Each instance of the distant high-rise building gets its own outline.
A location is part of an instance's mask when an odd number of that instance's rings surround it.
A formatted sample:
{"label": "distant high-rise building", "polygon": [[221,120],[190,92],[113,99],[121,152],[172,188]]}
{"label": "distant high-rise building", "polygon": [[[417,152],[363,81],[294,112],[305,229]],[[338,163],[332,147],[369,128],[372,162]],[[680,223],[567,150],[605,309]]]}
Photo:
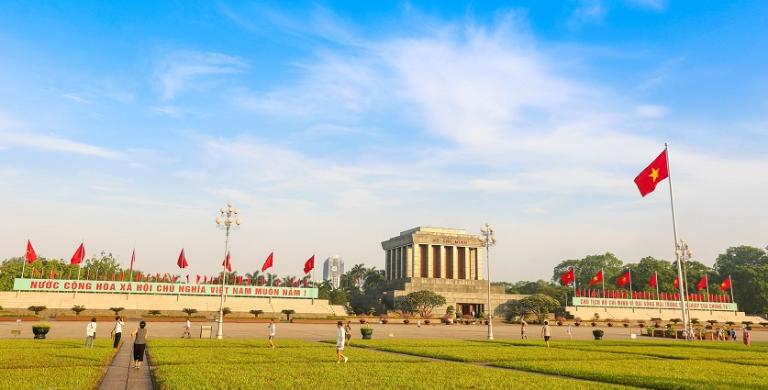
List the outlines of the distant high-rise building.
{"label": "distant high-rise building", "polygon": [[337,255],[331,256],[326,259],[323,264],[323,281],[329,281],[332,287],[336,288],[340,287],[341,276],[344,272],[344,264],[341,257]]}

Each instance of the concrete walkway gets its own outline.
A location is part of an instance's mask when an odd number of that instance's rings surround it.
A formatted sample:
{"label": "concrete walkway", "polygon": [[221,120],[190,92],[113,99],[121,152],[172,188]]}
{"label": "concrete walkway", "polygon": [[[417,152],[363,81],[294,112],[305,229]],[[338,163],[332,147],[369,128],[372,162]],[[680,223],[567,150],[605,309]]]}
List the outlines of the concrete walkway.
{"label": "concrete walkway", "polygon": [[132,368],[132,353],[133,345],[129,342],[123,342],[119,348],[118,352],[109,366],[105,375],[99,387],[99,390],[140,390],[153,389],[153,384],[151,376],[151,368],[146,356],[140,369],[136,369]]}

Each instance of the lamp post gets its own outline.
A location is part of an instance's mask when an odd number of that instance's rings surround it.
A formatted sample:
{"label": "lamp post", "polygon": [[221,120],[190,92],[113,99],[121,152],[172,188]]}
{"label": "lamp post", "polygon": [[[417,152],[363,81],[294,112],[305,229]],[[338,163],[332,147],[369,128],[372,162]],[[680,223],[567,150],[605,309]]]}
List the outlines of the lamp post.
{"label": "lamp post", "polygon": [[[221,208],[219,217],[215,221],[218,228],[225,230],[225,245],[224,258],[225,260],[229,250],[228,243],[230,231],[240,226],[241,222],[239,215],[239,210],[233,207],[228,201],[226,207]],[[216,337],[218,339],[223,339],[223,313],[224,291],[224,287],[226,272],[226,259],[222,265],[223,270],[221,280],[220,303],[217,332]]]}
{"label": "lamp post", "polygon": [[491,304],[491,281],[490,272],[489,249],[492,246],[496,244],[496,240],[493,228],[487,223],[480,229],[481,233],[481,240],[486,249],[486,261],[488,285],[487,293],[488,327],[487,340],[493,340],[493,329],[492,324],[493,316],[493,312]]}
{"label": "lamp post", "polygon": [[679,288],[682,292],[681,297],[683,304],[683,318],[684,328],[686,331],[686,338],[691,341],[692,333],[692,329],[690,321],[690,314],[687,302],[688,289],[687,282],[687,275],[685,263],[691,260],[692,256],[692,253],[687,243],[681,239],[677,243],[675,252],[678,260],[678,264],[679,270],[683,272],[679,277]]}

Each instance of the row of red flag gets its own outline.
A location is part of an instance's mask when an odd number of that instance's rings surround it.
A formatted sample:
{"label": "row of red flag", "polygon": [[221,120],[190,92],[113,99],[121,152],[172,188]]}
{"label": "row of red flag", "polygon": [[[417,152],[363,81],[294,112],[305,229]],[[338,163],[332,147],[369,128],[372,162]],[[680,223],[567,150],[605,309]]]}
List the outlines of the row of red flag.
{"label": "row of red flag", "polygon": [[[575,270],[573,267],[569,267],[568,271],[560,275],[560,282],[564,285],[569,285],[575,282]],[[628,270],[619,276],[616,280],[616,286],[623,287],[632,282],[631,271]],[[603,271],[599,270],[590,280],[589,285],[592,286],[604,280]],[[730,275],[720,283],[721,292],[731,289],[732,285],[732,281]],[[696,285],[698,291],[707,289],[708,285],[708,279],[705,274]],[[656,288],[658,285],[658,276],[656,272],[654,272],[649,280],[648,285],[651,288]],[[675,278],[673,284],[674,288],[679,288],[679,278]]]}
{"label": "row of red flag", "polygon": [[[85,249],[82,242],[76,250],[70,261],[70,265],[79,265],[85,259]],[[29,239],[28,241],[25,256],[26,263],[31,264],[35,262],[38,257]],[[186,258],[184,247],[182,248],[177,261],[177,266],[182,269],[188,268],[189,264]],[[308,275],[315,267],[315,255],[312,255],[304,264],[303,272]],[[264,272],[274,265],[274,252],[271,252],[262,266],[261,271]],[[228,251],[222,265],[228,272],[232,272],[232,265],[230,253]],[[135,261],[135,249],[132,253],[130,269],[132,271]]]}
{"label": "row of red flag", "polygon": [[[605,290],[605,291],[593,289],[577,289],[575,293],[576,297],[605,298],[627,299],[631,299],[652,300],[679,300],[679,293],[669,293],[661,292],[657,293],[650,291],[634,291],[631,293],[625,290]],[[730,296],[722,294],[697,294],[688,294],[688,300],[700,302],[719,302],[726,303],[730,302]]]}

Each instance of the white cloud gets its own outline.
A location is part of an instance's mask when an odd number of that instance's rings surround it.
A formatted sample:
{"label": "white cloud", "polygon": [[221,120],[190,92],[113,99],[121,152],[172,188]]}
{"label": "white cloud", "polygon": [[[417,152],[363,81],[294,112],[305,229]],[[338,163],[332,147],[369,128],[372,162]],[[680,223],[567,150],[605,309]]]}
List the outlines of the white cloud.
{"label": "white cloud", "polygon": [[155,112],[170,116],[171,117],[177,118],[181,117],[183,113],[182,109],[176,106],[168,105],[159,106],[151,107],[151,110]]}
{"label": "white cloud", "polygon": [[73,93],[68,93],[61,96],[65,98],[82,104],[91,104],[93,103],[89,100],[77,94]]}
{"label": "white cloud", "polygon": [[667,113],[667,108],[663,106],[657,105],[640,105],[636,107],[635,112],[639,117],[652,119],[656,119],[663,118]]}
{"label": "white cloud", "polygon": [[577,28],[586,23],[594,23],[603,21],[607,13],[607,6],[603,0],[579,0],[577,7],[573,11],[568,22],[569,26]]}
{"label": "white cloud", "polygon": [[627,3],[631,6],[638,8],[646,9],[657,12],[662,12],[666,10],[667,6],[667,0],[627,0]]}
{"label": "white cloud", "polygon": [[158,65],[155,71],[154,79],[161,94],[162,100],[171,100],[180,92],[188,88],[193,81],[209,76],[240,73],[246,65],[239,57],[213,52],[178,51],[166,56]]}
{"label": "white cloud", "polygon": [[114,158],[120,155],[118,152],[110,149],[76,141],[52,135],[29,133],[19,133],[7,131],[0,131],[0,146],[11,147],[21,147],[72,153],[105,158]]}

